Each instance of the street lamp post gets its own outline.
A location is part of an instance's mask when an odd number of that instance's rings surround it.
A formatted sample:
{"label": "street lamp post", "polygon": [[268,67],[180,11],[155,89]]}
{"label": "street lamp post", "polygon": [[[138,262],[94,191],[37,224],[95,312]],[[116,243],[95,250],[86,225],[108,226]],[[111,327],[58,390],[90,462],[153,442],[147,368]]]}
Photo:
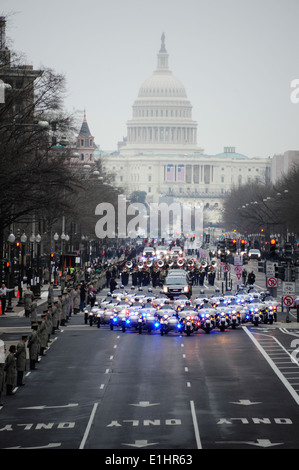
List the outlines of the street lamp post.
{"label": "street lamp post", "polygon": [[[11,232],[8,238],[9,248],[9,257],[8,255],[10,266],[9,264],[8,281],[8,287],[10,288],[14,288],[13,274],[14,264],[14,258],[11,262],[11,246],[15,241],[15,235]],[[13,312],[13,309],[11,303],[12,296],[12,292],[8,292],[8,303],[6,311],[9,312]]]}
{"label": "street lamp post", "polygon": [[24,259],[25,249],[25,245],[27,241],[27,237],[25,233],[26,232],[24,232],[21,237],[21,265],[19,275],[18,287],[19,293],[19,300],[17,305],[21,307],[24,303],[23,298],[23,288],[24,268]]}

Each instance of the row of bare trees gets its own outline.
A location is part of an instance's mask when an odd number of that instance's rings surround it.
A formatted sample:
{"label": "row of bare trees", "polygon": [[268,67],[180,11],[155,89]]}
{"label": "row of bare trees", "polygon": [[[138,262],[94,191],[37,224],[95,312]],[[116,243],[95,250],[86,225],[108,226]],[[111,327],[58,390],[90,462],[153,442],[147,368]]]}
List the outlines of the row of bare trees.
{"label": "row of bare trees", "polygon": [[[5,258],[5,244],[10,231],[20,234],[24,231],[29,235],[35,222],[37,231],[47,232],[48,245],[43,247],[47,255],[52,249],[50,236],[57,231],[61,233],[61,224],[62,216],[69,230],[73,230],[75,235],[84,234],[94,238],[96,221],[95,210],[96,205],[103,201],[116,202],[119,191],[113,188],[111,177],[100,172],[95,176],[92,171],[83,171],[82,164],[74,164],[73,153],[79,126],[75,117],[68,114],[64,109],[65,77],[49,69],[42,70],[31,79],[22,80],[25,74],[30,74],[30,70],[18,62],[5,64],[0,67],[0,79],[4,82],[9,82],[13,76],[14,85],[19,82],[23,85],[8,87],[5,91],[5,102],[0,105],[0,245],[3,249],[1,258]],[[55,133],[55,142],[52,138]],[[63,139],[63,145],[59,144]]]}
{"label": "row of bare trees", "polygon": [[299,165],[294,165],[288,173],[284,175],[274,184],[249,183],[232,189],[225,201],[224,206],[223,220],[226,230],[236,229],[239,233],[255,233],[263,231],[267,238],[272,234],[279,234],[286,239],[288,234],[299,234]]}

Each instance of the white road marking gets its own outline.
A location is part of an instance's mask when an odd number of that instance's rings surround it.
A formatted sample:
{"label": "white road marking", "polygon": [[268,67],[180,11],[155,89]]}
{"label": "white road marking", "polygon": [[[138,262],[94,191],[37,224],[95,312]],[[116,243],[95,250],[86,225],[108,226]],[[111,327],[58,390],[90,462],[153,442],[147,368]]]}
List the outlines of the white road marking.
{"label": "white road marking", "polygon": [[197,420],[194,403],[193,401],[190,401],[191,412],[193,423],[195,434],[196,441],[197,445],[197,449],[202,449],[202,446],[199,432]]}

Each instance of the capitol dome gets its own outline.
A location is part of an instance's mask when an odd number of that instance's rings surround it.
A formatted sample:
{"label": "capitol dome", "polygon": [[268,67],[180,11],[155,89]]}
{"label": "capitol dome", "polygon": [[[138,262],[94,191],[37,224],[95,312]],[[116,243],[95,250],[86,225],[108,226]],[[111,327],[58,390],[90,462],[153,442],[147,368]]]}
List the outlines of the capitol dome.
{"label": "capitol dome", "polygon": [[168,54],[165,47],[165,35],[163,34],[161,38],[161,47],[157,57],[157,67],[153,74],[143,82],[139,90],[137,98],[134,102],[132,119],[127,122],[127,139],[125,144],[121,149],[121,153],[126,154],[126,153],[161,152],[173,152],[177,153],[198,152],[199,150],[196,143],[197,137],[197,124],[192,118],[192,107],[183,84],[178,78],[173,75],[168,66]]}
{"label": "capitol dome", "polygon": [[156,70],[151,77],[144,81],[139,90],[138,99],[143,98],[153,97],[178,98],[187,98],[186,91],[181,81],[173,75],[171,71],[164,71]]}

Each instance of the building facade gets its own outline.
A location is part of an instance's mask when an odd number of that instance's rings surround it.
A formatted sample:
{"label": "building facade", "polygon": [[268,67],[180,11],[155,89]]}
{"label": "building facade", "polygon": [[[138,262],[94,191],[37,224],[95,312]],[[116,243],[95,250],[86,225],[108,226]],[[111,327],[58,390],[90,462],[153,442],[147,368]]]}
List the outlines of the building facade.
{"label": "building facade", "polygon": [[127,123],[127,137],[118,145],[118,152],[103,157],[103,168],[115,175],[115,183],[125,189],[128,196],[134,191],[144,191],[147,195],[147,203],[158,202],[164,196],[169,196],[175,200],[195,207],[200,206],[206,209],[207,221],[211,224],[217,224],[220,219],[223,200],[228,191],[234,186],[253,181],[270,182],[270,159],[251,158],[236,152],[235,147],[225,147],[223,152],[216,155],[206,154],[197,144],[197,124],[192,117],[192,107],[182,82],[171,73],[168,63],[169,58],[165,45],[165,37],[163,33],[161,40],[161,46],[157,58],[157,67],[153,74],[141,84],[137,98],[133,104],[133,116]]}

